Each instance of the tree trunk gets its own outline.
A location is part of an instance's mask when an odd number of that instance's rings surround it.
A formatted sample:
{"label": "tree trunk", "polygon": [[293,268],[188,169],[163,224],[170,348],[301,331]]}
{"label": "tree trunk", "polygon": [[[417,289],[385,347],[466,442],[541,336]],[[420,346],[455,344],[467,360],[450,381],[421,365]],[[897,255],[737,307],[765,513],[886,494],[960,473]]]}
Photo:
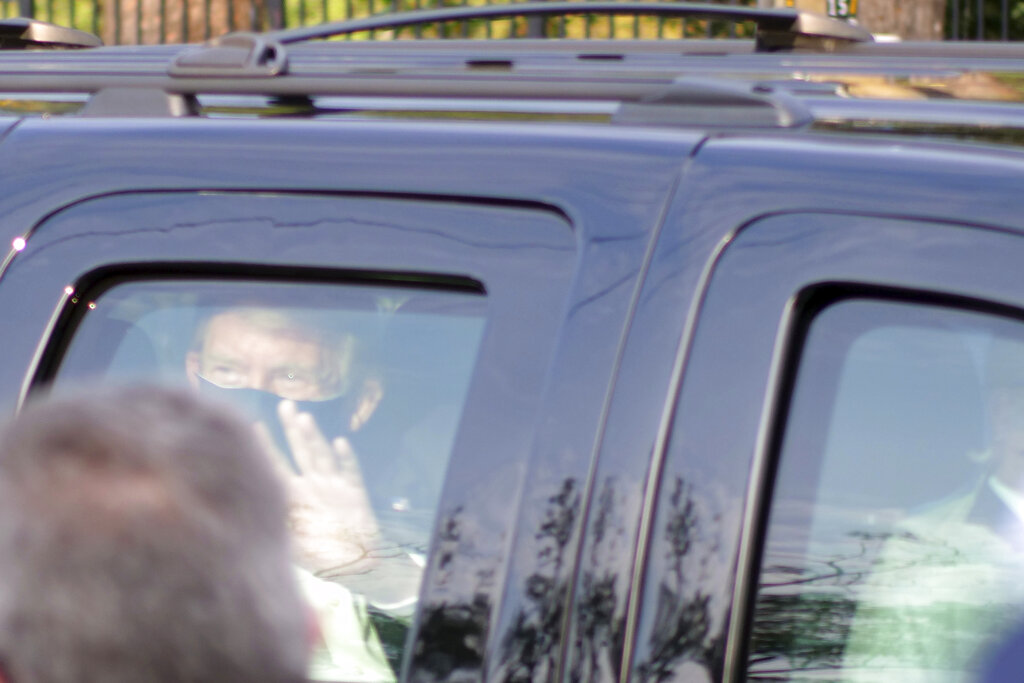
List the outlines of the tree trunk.
{"label": "tree trunk", "polygon": [[858,10],[858,21],[872,33],[896,35],[903,40],[942,40],[945,10],[945,0],[860,0]]}
{"label": "tree trunk", "polygon": [[[943,36],[943,27],[945,11],[945,0],[848,0],[844,5],[855,10],[856,20],[872,33],[898,36],[901,40],[941,40]],[[830,6],[829,0],[774,0],[774,7],[793,7],[827,14]],[[838,6],[840,3],[833,1],[831,5]]]}

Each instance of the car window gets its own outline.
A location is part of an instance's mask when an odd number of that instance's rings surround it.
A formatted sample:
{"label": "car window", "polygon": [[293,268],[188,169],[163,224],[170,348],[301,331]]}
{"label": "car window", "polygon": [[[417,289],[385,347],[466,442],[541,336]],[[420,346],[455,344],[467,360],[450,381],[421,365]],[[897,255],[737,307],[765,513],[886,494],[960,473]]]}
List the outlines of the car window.
{"label": "car window", "polygon": [[417,594],[445,471],[484,328],[485,298],[476,292],[353,284],[286,283],[265,281],[172,280],[120,283],[76,306],[82,314],[54,378],[57,386],[100,378],[106,381],[147,381],[183,385],[231,403],[253,422],[289,488],[297,572],[321,621],[322,642],[313,661],[313,678],[327,680],[387,681],[395,678]]}
{"label": "car window", "polygon": [[910,681],[967,681],[988,651],[1019,618],[1024,591],[1024,324],[997,316],[938,306],[879,300],[845,300],[825,308],[810,324],[803,346],[779,456],[753,616],[748,665],[749,680]]}

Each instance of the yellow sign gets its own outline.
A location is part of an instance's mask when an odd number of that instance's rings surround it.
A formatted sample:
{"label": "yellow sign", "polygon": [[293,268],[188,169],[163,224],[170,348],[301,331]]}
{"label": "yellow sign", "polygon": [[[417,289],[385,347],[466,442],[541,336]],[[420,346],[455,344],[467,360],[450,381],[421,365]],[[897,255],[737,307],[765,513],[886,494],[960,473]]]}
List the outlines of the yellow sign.
{"label": "yellow sign", "polygon": [[826,14],[830,16],[842,18],[856,17],[858,0],[782,0],[783,6]]}

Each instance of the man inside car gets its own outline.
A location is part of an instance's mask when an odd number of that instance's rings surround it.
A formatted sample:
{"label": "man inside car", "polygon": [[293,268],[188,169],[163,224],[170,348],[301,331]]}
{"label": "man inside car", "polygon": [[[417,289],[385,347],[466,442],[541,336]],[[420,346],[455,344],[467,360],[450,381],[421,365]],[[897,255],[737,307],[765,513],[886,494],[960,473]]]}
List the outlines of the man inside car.
{"label": "man inside car", "polygon": [[[295,542],[300,578],[307,595],[320,614],[325,643],[313,662],[328,677],[334,666],[351,659],[350,632],[364,618],[350,619],[352,609],[362,615],[364,597],[377,620],[407,617],[415,603],[422,565],[382,532],[361,472],[359,457],[388,457],[381,453],[356,454],[351,438],[365,428],[384,395],[382,381],[367,372],[357,372],[355,338],[350,334],[327,331],[313,322],[286,311],[255,306],[224,309],[208,318],[200,327],[185,362],[187,378],[196,390],[231,402],[253,418],[258,435],[276,458],[280,475],[287,485],[290,501],[289,520]],[[392,665],[396,665],[403,643],[383,643]],[[371,631],[368,652],[378,651]]]}
{"label": "man inside car", "polygon": [[850,670],[845,680],[884,680],[921,681],[954,680],[957,671],[978,669],[990,649],[1017,623],[1024,600],[1024,373],[1024,342],[1002,338],[991,341],[985,362],[984,378],[989,428],[989,449],[975,458],[984,462],[980,475],[956,493],[913,512],[899,524],[884,545],[870,573],[856,589],[858,604],[845,651],[844,667]]}

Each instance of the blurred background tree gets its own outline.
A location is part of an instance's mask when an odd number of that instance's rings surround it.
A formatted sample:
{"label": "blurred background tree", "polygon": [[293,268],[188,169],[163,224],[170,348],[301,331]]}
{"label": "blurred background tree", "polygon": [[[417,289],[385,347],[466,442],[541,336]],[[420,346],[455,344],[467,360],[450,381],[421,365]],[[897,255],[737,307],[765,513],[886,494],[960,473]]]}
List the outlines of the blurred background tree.
{"label": "blurred background tree", "polygon": [[861,24],[874,33],[899,36],[903,40],[941,40],[944,36],[945,12],[946,0],[860,0],[857,18]]}
{"label": "blurred background tree", "polygon": [[[0,16],[28,16],[97,33],[108,44],[122,44],[201,41],[232,31],[300,26],[390,12],[443,6],[480,5],[518,0],[0,0]],[[766,7],[795,7],[837,16],[851,16],[874,33],[910,40],[959,39],[1024,40],[1024,0],[702,0],[724,4]],[[644,38],[750,37],[753,27],[750,23],[711,22],[692,20],[577,15],[569,18],[549,19],[546,24],[549,37]],[[496,38],[527,35],[527,22],[519,20],[461,22],[396,33],[385,31],[361,35],[355,39],[425,36]]]}
{"label": "blurred background tree", "polygon": [[959,39],[1014,40],[1024,40],[1024,2],[1017,0],[950,0],[947,9],[947,36]]}

